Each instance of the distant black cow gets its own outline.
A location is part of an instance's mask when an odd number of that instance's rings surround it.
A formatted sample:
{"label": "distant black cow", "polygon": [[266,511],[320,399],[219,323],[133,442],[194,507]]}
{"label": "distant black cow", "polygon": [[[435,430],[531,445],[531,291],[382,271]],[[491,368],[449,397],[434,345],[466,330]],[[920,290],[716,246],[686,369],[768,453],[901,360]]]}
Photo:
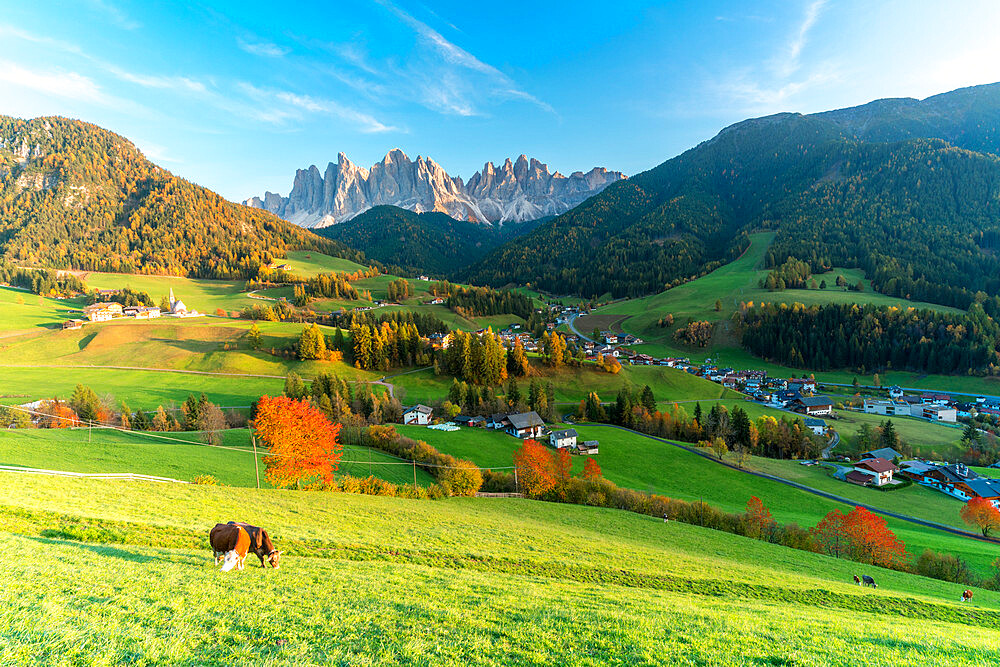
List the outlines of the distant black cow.
{"label": "distant black cow", "polygon": [[873,588],[877,588],[877,584],[871,576],[867,575],[863,575],[862,579],[865,587],[870,586]]}
{"label": "distant black cow", "polygon": [[854,575],[853,577],[855,585],[861,585],[861,579],[856,575]]}
{"label": "distant black cow", "polygon": [[229,524],[239,526],[245,529],[249,535],[250,539],[250,544],[249,551],[256,554],[260,560],[262,568],[265,568],[265,559],[275,569],[279,568],[280,551],[276,550],[266,530],[262,528],[248,524],[244,522],[238,522],[230,521]]}

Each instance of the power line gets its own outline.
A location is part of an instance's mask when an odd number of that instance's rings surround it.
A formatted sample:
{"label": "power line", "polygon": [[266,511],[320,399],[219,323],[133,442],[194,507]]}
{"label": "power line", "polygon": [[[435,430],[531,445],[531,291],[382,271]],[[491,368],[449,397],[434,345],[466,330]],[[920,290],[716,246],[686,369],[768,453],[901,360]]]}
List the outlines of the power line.
{"label": "power line", "polygon": [[[211,445],[206,443],[166,436],[157,432],[141,431],[100,423],[94,424],[90,422],[89,426],[107,430],[189,445],[200,446],[252,454],[252,450],[237,447],[221,445]],[[384,455],[398,459],[401,463],[389,462],[372,462],[373,465],[418,465],[424,468],[449,469],[464,469],[466,466],[448,466],[424,462],[403,458],[373,447],[366,449],[378,451]],[[83,424],[79,418],[73,418],[50,414],[39,411],[18,406],[3,406],[10,409],[39,416],[71,422],[75,424]],[[504,470],[515,469],[517,466],[501,466],[487,467],[473,466],[480,470]],[[342,448],[342,451],[367,451],[363,448]],[[367,463],[367,461],[340,461],[337,463]],[[267,456],[287,456],[268,452]],[[110,442],[106,444],[138,444],[136,443],[114,443]]]}

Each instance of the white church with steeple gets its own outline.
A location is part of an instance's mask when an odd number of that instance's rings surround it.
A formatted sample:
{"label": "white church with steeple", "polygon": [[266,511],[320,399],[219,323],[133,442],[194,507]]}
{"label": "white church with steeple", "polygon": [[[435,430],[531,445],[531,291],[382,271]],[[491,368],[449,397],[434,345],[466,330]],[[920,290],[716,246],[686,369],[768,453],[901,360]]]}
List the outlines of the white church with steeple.
{"label": "white church with steeple", "polygon": [[195,310],[188,310],[184,302],[176,298],[172,288],[169,289],[169,301],[170,311],[164,315],[175,317],[200,317],[202,314]]}

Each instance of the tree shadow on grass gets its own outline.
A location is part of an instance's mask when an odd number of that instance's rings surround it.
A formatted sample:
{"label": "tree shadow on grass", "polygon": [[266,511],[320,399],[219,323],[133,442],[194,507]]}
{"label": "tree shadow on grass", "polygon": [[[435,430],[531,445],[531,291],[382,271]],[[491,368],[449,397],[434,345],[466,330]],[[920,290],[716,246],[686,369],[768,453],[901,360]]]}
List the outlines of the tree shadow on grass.
{"label": "tree shadow on grass", "polygon": [[116,558],[127,561],[139,563],[167,562],[177,564],[202,565],[210,560],[195,555],[179,554],[173,552],[156,555],[145,554],[105,544],[90,544],[60,537],[58,531],[50,531],[46,530],[41,537],[27,537],[27,539],[44,544],[74,547],[103,557]]}

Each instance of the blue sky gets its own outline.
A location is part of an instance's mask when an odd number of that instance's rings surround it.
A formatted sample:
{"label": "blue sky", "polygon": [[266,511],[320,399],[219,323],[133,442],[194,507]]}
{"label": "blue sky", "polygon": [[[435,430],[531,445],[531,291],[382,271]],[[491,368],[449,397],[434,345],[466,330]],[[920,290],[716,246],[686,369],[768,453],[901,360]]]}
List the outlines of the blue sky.
{"label": "blue sky", "polygon": [[863,103],[877,97],[922,97],[967,85],[1000,81],[1000,3],[993,1],[949,3],[923,1],[777,0],[766,2],[496,2],[385,0],[277,3],[223,2],[200,4],[81,0],[74,2],[0,0],[0,114],[28,117],[57,114],[83,119],[124,134],[164,167],[237,201],[267,189],[287,194],[296,168],[335,161],[339,151],[366,168],[394,147],[433,158],[451,173],[467,177],[486,162],[526,153],[565,173],[600,165],[632,175],[677,154],[743,118],[782,111],[811,112]]}

